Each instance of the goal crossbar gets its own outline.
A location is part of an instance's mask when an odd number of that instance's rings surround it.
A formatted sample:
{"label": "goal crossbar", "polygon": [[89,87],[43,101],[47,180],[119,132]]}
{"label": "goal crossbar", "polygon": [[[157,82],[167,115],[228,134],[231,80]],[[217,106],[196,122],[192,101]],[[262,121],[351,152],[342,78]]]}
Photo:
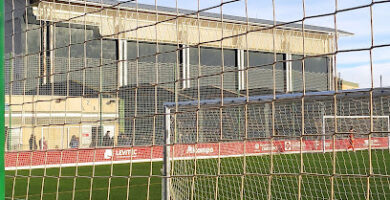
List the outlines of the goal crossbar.
{"label": "goal crossbar", "polygon": [[209,105],[217,105],[223,102],[224,105],[245,103],[250,102],[268,102],[276,100],[286,100],[301,99],[302,97],[307,98],[311,100],[320,100],[325,98],[329,98],[330,96],[337,95],[337,97],[345,97],[354,98],[363,97],[367,96],[367,92],[372,91],[374,96],[379,95],[390,95],[390,88],[373,88],[375,89],[367,88],[361,89],[355,89],[336,91],[330,91],[310,92],[304,93],[306,94],[300,93],[283,94],[271,95],[261,95],[245,97],[228,97],[224,98],[196,100],[190,101],[167,102],[163,103],[164,107],[171,108],[183,106]]}

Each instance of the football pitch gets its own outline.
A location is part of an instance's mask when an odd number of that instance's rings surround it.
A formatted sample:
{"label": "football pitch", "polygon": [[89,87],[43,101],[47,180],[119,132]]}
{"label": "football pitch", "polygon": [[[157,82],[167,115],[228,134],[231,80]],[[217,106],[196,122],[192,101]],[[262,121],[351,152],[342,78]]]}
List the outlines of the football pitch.
{"label": "football pitch", "polygon": [[[301,187],[301,199],[330,199],[333,181],[334,199],[364,199],[367,193],[368,177],[370,170],[369,155],[367,150],[353,152],[337,152],[334,160],[331,153],[278,154],[274,154],[272,158],[272,166],[270,155],[252,156],[245,157],[245,166],[243,157],[221,158],[219,163],[217,159],[203,159],[197,160],[197,175],[195,181],[210,183],[210,188],[197,188],[195,196],[200,199],[207,199],[215,194],[216,179],[218,178],[218,199],[240,199],[241,183],[244,183],[243,199],[266,199],[270,190],[273,199],[298,199],[298,186]],[[161,199],[161,174],[162,162],[104,165],[56,168],[22,170],[6,172],[6,199],[27,199],[40,199],[43,192],[43,199],[90,199],[107,199],[108,192],[111,199],[125,199],[128,192],[130,199]],[[371,158],[372,162],[372,174],[369,179],[371,199],[390,199],[390,170],[388,164],[390,160],[389,150],[372,150]],[[188,176],[193,172],[194,161],[188,160],[184,161],[173,161],[174,172],[185,166]],[[303,174],[299,176],[302,155],[303,161]],[[301,179],[301,185],[299,186],[299,179]],[[269,175],[272,168],[273,174]],[[187,178],[192,181],[192,176]],[[129,190],[126,189],[129,183]]]}

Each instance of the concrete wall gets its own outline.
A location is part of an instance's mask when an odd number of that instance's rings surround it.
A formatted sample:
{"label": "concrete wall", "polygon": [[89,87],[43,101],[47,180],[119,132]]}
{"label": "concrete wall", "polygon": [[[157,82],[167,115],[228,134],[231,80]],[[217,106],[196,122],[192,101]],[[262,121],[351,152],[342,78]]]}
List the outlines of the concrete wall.
{"label": "concrete wall", "polygon": [[7,108],[5,118],[5,124],[8,128],[8,144],[11,150],[29,150],[29,139],[31,134],[36,136],[37,144],[43,135],[47,139],[48,149],[68,148],[71,136],[74,135],[80,138],[80,147],[88,148],[91,142],[92,127],[98,127],[101,125],[112,130],[111,132],[115,139],[119,132],[119,126],[117,110],[117,99],[109,98],[103,98],[101,101],[97,98],[66,98],[62,96],[48,96],[12,95],[11,98],[6,95],[6,102]]}
{"label": "concrete wall", "polygon": [[[195,45],[200,43],[205,46],[245,49],[255,50],[269,52],[274,52],[300,54],[314,55],[332,52],[332,43],[334,36],[327,33],[323,33],[306,31],[304,35],[305,40],[303,44],[303,34],[301,30],[271,29],[264,25],[247,25],[242,22],[229,22],[225,21],[222,23],[217,19],[212,20],[206,19],[197,20],[196,16],[189,16],[177,18],[166,14],[156,14],[151,11],[134,12],[136,10],[115,9],[101,9],[101,7],[86,7],[79,5],[65,4],[50,2],[41,2],[34,9],[34,14],[38,19],[56,22],[57,21],[67,21],[77,24],[98,26],[103,37],[112,38],[145,41],[156,41],[168,43],[192,44]],[[251,33],[237,37],[237,35],[247,32]],[[157,21],[165,21],[162,23],[155,24]],[[222,44],[220,40],[225,37]],[[84,16],[82,15],[86,13],[90,13]]]}

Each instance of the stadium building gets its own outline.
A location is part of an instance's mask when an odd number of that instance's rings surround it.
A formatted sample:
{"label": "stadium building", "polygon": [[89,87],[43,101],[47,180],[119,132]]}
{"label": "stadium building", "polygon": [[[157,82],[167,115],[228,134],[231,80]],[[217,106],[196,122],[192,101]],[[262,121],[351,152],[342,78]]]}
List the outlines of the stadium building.
{"label": "stadium building", "polygon": [[[116,145],[121,145],[117,139],[120,134],[131,144],[138,145],[161,144],[164,124],[163,104],[167,102],[214,99],[224,97],[240,97],[273,94],[274,89],[279,94],[302,92],[303,84],[302,64],[304,63],[306,92],[315,91],[333,90],[333,56],[336,33],[334,29],[316,26],[304,25],[304,33],[301,24],[285,24],[277,21],[276,29],[273,21],[226,15],[204,12],[199,13],[195,11],[128,3],[113,0],[61,1],[42,1],[32,0],[28,7],[24,6],[25,0],[6,1],[6,11],[6,41],[13,41],[6,43],[6,73],[5,77],[7,110],[6,118],[8,150],[28,150],[30,136],[35,134],[37,142],[44,136],[50,149],[68,148],[72,135],[79,137],[80,147],[84,148],[101,146],[103,136],[109,129]],[[351,35],[347,32],[337,31],[338,36]]]}

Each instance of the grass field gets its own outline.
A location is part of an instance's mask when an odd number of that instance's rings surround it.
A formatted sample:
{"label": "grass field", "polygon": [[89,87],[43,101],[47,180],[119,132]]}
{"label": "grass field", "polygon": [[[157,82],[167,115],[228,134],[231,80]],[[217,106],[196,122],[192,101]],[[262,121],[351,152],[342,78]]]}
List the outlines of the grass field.
{"label": "grass field", "polygon": [[[270,156],[256,156],[246,157],[246,175],[244,179],[244,199],[266,199],[268,193],[269,179],[268,175],[272,166],[274,174],[271,180],[272,199],[297,199],[299,186],[300,154],[275,154],[273,158],[273,166],[270,165]],[[368,151],[358,151],[354,152],[338,152],[336,155],[334,183],[334,199],[364,199],[366,194],[369,170],[369,160]],[[301,193],[302,199],[329,199],[331,195],[331,176],[333,169],[332,160],[332,153],[308,153],[303,155],[304,173],[301,177]],[[111,165],[101,165],[95,167],[92,189],[92,199],[107,199],[107,191],[111,172],[110,199],[126,199],[129,170],[129,164],[117,164],[111,169]],[[162,163],[157,161],[152,163],[136,163],[132,165],[129,194],[131,199],[161,199],[161,179],[160,178]],[[59,199],[72,199],[72,195],[77,199],[89,199],[93,168],[89,166],[77,167],[78,178],[74,178],[76,171],[75,167],[62,168],[58,195]],[[12,195],[12,189],[14,186],[14,199],[26,199],[28,177],[30,180],[28,199],[40,199],[44,172],[44,169],[33,169],[29,177],[30,170],[17,170],[18,175],[13,186],[15,171],[6,171],[6,196],[8,200]],[[218,181],[218,199],[239,199],[243,169],[243,157],[235,158],[224,158],[220,160],[220,175]],[[371,199],[390,199],[390,155],[388,150],[372,150],[372,175],[370,181]],[[202,199],[210,199],[214,197],[217,181],[216,175],[218,171],[218,159],[208,159],[206,160],[198,160],[197,167],[197,174],[204,175],[196,178],[195,197]],[[48,168],[45,175],[42,199],[56,199],[57,182],[60,172],[59,168]],[[183,172],[188,175],[193,173],[193,161],[175,161],[173,166],[175,172]],[[174,184],[181,185],[187,190],[193,177],[179,179],[173,180]],[[209,187],[202,186],[206,181]]]}

